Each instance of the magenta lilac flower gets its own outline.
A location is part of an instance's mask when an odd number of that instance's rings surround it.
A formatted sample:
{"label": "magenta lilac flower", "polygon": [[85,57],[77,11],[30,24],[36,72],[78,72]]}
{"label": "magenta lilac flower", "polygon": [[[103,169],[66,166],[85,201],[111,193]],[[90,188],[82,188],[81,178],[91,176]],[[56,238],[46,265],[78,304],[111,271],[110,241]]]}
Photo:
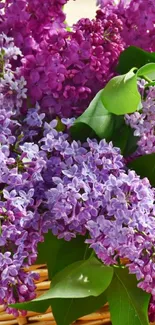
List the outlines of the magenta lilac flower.
{"label": "magenta lilac flower", "polygon": [[153,297],[151,297],[149,305],[148,313],[149,319],[149,321],[153,323],[155,320],[155,299],[154,301]]}
{"label": "magenta lilac flower", "polygon": [[43,110],[49,113],[53,116],[68,117],[77,116],[86,109],[91,100],[94,96],[106,83],[115,74],[115,68],[119,55],[124,48],[124,43],[120,35],[122,28],[122,23],[116,14],[102,13],[102,19],[100,19],[100,13],[94,20],[82,19],[74,25],[71,32],[67,31],[64,23],[65,17],[61,7],[68,1],[64,0],[43,1],[31,0],[11,0],[6,2],[1,14],[1,20],[0,29],[8,35],[13,37],[15,44],[19,47],[23,54],[22,65],[17,61],[17,65],[21,67],[20,72],[27,82],[28,94],[30,98],[30,105],[34,106],[38,101]]}
{"label": "magenta lilac flower", "polygon": [[110,15],[103,20],[99,18],[95,20],[83,19],[73,26],[73,32],[69,32],[64,29],[50,31],[43,40],[39,43],[39,47],[31,54],[24,56],[22,61],[23,65],[21,71],[27,81],[28,92],[33,104],[38,101],[44,111],[49,111],[53,116],[58,115],[62,117],[69,117],[79,115],[88,105],[90,101],[94,96],[114,74],[114,69],[119,55],[123,48],[123,43],[120,37],[120,32],[122,26],[116,15]]}
{"label": "magenta lilac flower", "polygon": [[146,1],[144,0],[130,0],[132,1],[125,0],[121,0],[116,3],[114,0],[97,0],[97,3],[102,9],[105,12],[109,11],[113,13],[116,13],[123,24],[122,34],[121,35],[127,47],[128,46],[133,45],[149,51],[155,51],[154,33],[155,31],[155,4],[153,0]]}
{"label": "magenta lilac flower", "polygon": [[5,2],[5,4],[2,4],[1,13],[0,30],[10,36],[12,36],[15,40],[16,45],[26,54],[28,52],[32,52],[33,47],[37,47],[38,42],[40,42],[42,37],[51,29],[55,28],[59,28],[64,25],[65,15],[63,11],[63,5],[68,1],[66,0],[10,0]]}

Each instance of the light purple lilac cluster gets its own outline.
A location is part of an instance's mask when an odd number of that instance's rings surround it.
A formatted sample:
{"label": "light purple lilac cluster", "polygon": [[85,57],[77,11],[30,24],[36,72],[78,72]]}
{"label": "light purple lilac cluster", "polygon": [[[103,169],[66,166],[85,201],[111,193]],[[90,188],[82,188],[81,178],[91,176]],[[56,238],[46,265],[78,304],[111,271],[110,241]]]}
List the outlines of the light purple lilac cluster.
{"label": "light purple lilac cluster", "polygon": [[[14,62],[21,54],[20,50],[14,46],[13,40],[2,34],[0,36],[0,61],[1,65],[0,82],[0,175],[0,303],[8,304],[17,300],[22,301],[34,298],[34,288],[35,290],[34,280],[38,277],[34,274],[30,274],[23,271],[23,267],[33,263],[37,255],[37,243],[44,238],[40,234],[36,229],[34,225],[36,218],[38,218],[38,213],[35,209],[35,204],[32,198],[34,190],[32,187],[32,178],[37,176],[40,167],[39,162],[24,161],[26,154],[22,152],[22,147],[19,152],[19,144],[22,138],[22,132],[23,128],[18,114],[23,102],[26,97],[26,82],[23,77],[19,78],[17,68],[13,69]],[[15,310],[14,314],[18,314]]]}
{"label": "light purple lilac cluster", "polygon": [[18,167],[10,167],[9,163],[13,161],[13,158],[8,157],[5,164],[1,162],[1,179],[3,175],[1,183],[1,199],[0,203],[1,217],[1,229],[0,244],[1,248],[0,259],[1,263],[0,264],[0,302],[8,304],[17,301],[23,302],[22,301],[31,299],[35,297],[35,292],[34,294],[35,286],[33,280],[38,278],[35,274],[27,273],[22,269],[34,263],[37,257],[37,243],[44,240],[42,235],[44,227],[44,223],[38,211],[40,202],[34,199],[34,189],[33,180],[39,172],[39,169],[36,163],[30,161],[23,166],[24,171],[22,173],[19,166],[22,161],[18,163]]}
{"label": "light purple lilac cluster", "polygon": [[89,140],[84,144],[75,141],[71,142],[68,135],[55,130],[56,122],[52,121],[49,125],[45,123],[44,128],[44,137],[40,141],[41,145],[41,149],[46,155],[46,166],[41,173],[44,180],[44,191],[47,210],[45,216],[54,235],[64,239],[69,240],[79,234],[83,235],[88,231],[92,239],[86,240],[95,251],[97,255],[107,265],[119,264],[119,258],[126,258],[129,260],[128,267],[131,273],[135,274],[139,283],[139,287],[155,296],[154,267],[155,269],[154,256],[154,251],[155,241],[154,236],[155,226],[154,209],[155,193],[147,179],[142,179],[133,171],[127,171],[124,165],[123,159],[118,148],[113,148],[111,143],[107,144],[103,139],[99,143],[95,140]]}
{"label": "light purple lilac cluster", "polygon": [[[7,111],[3,113],[5,114],[10,114],[8,110],[16,110],[16,113],[20,110],[23,104],[23,100],[27,98],[27,89],[25,88],[26,84],[24,77],[20,76],[18,67],[14,69],[14,65],[15,65],[17,60],[22,57],[22,54],[20,50],[15,46],[12,38],[8,37],[4,34],[2,34],[4,33],[0,34],[0,108],[1,110],[5,110]],[[5,125],[7,121],[8,120],[5,121]]]}
{"label": "light purple lilac cluster", "polygon": [[[37,277],[37,275],[25,272],[24,268],[31,265],[36,261],[37,255],[37,246],[39,242],[43,241],[43,234],[51,229],[53,233],[59,237],[69,240],[77,234],[83,235],[86,231],[85,225],[87,221],[97,214],[98,204],[98,194],[102,187],[100,182],[107,178],[111,171],[114,175],[118,173],[119,168],[123,168],[123,161],[118,149],[113,148],[111,144],[108,145],[104,140],[99,144],[95,141],[88,141],[84,146],[79,142],[71,142],[67,133],[57,132],[55,128],[57,124],[56,119],[48,123],[43,121],[44,114],[39,115],[36,109],[30,109],[24,122],[18,116],[18,127],[16,128],[11,124],[14,119],[14,115],[10,116],[8,127],[11,133],[5,132],[6,142],[0,146],[0,303],[7,304],[17,301],[21,302],[27,300],[34,298],[35,294],[34,292],[35,288],[34,281]],[[14,140],[9,143],[10,133]],[[7,311],[13,311],[8,307]],[[102,169],[104,163],[104,172]],[[13,312],[17,315],[17,311]]]}
{"label": "light purple lilac cluster", "polygon": [[31,106],[35,105],[38,100],[43,111],[49,112],[53,116],[68,117],[77,116],[86,108],[93,97],[115,73],[115,68],[119,55],[124,48],[124,44],[120,35],[122,28],[122,23],[116,14],[107,12],[102,14],[101,20],[99,12],[95,20],[83,19],[73,26],[72,31],[67,31],[64,23],[65,17],[62,9],[67,0],[7,0],[2,6],[0,26],[0,30],[13,37],[16,45],[19,47],[23,54],[23,58],[21,68],[21,74],[26,80]]}
{"label": "light purple lilac cluster", "polygon": [[[14,115],[10,113],[10,117],[7,117],[7,125],[5,128],[3,121],[5,118],[5,110],[1,110],[0,128],[6,131],[4,145],[1,141],[0,152],[0,303],[7,304],[18,301],[22,302],[26,300],[33,299],[35,296],[34,289],[35,291],[34,279],[38,278],[36,274],[27,272],[22,269],[34,263],[37,257],[37,246],[38,242],[43,241],[43,234],[47,229],[46,224],[47,222],[39,212],[39,208],[42,201],[35,194],[35,185],[42,179],[41,172],[46,163],[39,154],[37,145],[32,142],[26,142],[25,130],[23,124],[20,125],[20,117],[14,128]],[[18,311],[14,311],[14,315],[18,315]],[[10,141],[10,136],[13,139]]]}
{"label": "light purple lilac cluster", "polygon": [[64,238],[65,240],[69,240],[77,234],[85,235],[87,221],[97,217],[102,205],[103,185],[108,178],[110,174],[117,175],[124,166],[122,157],[118,148],[113,148],[112,144],[107,144],[103,139],[99,144],[94,140],[88,140],[86,144],[83,145],[79,142],[74,141],[70,143],[65,135],[61,135],[58,133],[56,137],[48,133],[44,140],[45,142],[41,149],[51,153],[51,157],[47,162],[47,168],[43,174],[45,183],[48,183],[49,189],[46,194],[48,209],[48,219],[51,219],[51,228],[53,233],[60,238]]}
{"label": "light purple lilac cluster", "polygon": [[[78,233],[82,234],[86,231],[84,227],[84,221],[82,215],[82,210],[84,206],[82,199],[86,199],[85,195],[81,193],[84,181],[74,189],[74,183],[79,174],[82,169],[82,161],[90,159],[90,165],[93,158],[93,152],[89,159],[89,145],[96,154],[97,160],[97,143],[83,146],[80,142],[71,142],[67,133],[57,132],[55,128],[57,124],[57,121],[46,122],[44,113],[38,113],[40,109],[38,104],[36,108],[29,109],[25,118],[20,114],[19,109],[22,102],[26,95],[25,82],[23,78],[21,87],[18,77],[17,69],[13,70],[14,59],[22,54],[14,46],[12,39],[8,39],[5,35],[1,35],[1,60],[3,68],[1,76],[1,87],[0,132],[0,250],[0,302],[6,305],[17,301],[22,302],[26,300],[33,299],[35,295],[35,290],[34,279],[37,279],[37,275],[33,273],[29,273],[23,270],[36,262],[37,254],[37,246],[39,242],[43,241],[43,234],[51,229],[53,233],[68,240]],[[118,167],[123,165],[122,158],[112,146],[103,142],[102,146],[105,151],[106,157],[105,162],[109,167],[106,168],[107,174],[111,167],[114,173]],[[59,219],[56,209],[57,205],[53,203],[53,196],[58,201],[65,206],[63,194],[60,190],[63,186],[67,188],[66,201],[66,209],[65,214],[60,214]],[[72,206],[77,211],[79,208],[79,215],[70,216]],[[72,190],[69,186],[71,175],[75,174]],[[63,119],[68,128],[71,121]],[[18,311],[14,311],[14,315],[18,315]],[[99,153],[103,155],[101,148]],[[114,160],[112,165],[110,158]],[[81,161],[81,154],[84,159]],[[54,208],[51,214],[51,207]],[[97,164],[101,164],[98,159]],[[12,311],[9,307],[7,311]],[[92,216],[89,214],[88,219]]]}
{"label": "light purple lilac cluster", "polygon": [[139,47],[148,51],[155,51],[155,41],[154,43],[155,37],[155,4],[153,0],[147,0],[149,1],[143,0],[120,0],[117,2],[114,0],[97,0],[97,4],[101,7],[103,11],[107,12],[108,11],[117,14],[119,19],[123,22],[123,27],[121,35],[127,47],[128,46],[133,45]]}
{"label": "light purple lilac cluster", "polygon": [[[47,215],[51,223],[50,228],[55,235],[68,241],[78,233],[84,235],[87,229],[91,237],[88,242],[95,251],[97,255],[107,265],[118,264],[120,258],[129,258],[128,266],[131,273],[135,274],[139,283],[139,287],[155,296],[154,270],[155,266],[154,261],[154,247],[155,243],[154,236],[155,227],[154,210],[155,193],[147,179],[142,179],[133,171],[126,171],[122,158],[118,149],[114,148],[103,140],[99,143],[94,140],[89,140],[82,147],[80,142],[70,142],[68,136],[51,129],[48,133],[44,131],[45,137],[40,141],[45,143],[41,146],[42,150],[53,154],[48,158],[46,168],[42,175],[46,184],[49,188],[45,193],[48,208]],[[52,121],[51,128],[55,126]]]}
{"label": "light purple lilac cluster", "polygon": [[[0,258],[4,261],[0,264],[0,273],[1,303],[27,300],[34,297],[34,287],[33,280],[36,275],[24,272],[23,268],[33,264],[37,257],[37,244],[43,240],[43,234],[50,230],[59,238],[70,240],[78,234],[83,235],[88,231],[92,239],[88,241],[100,259],[107,265],[118,264],[121,257],[127,257],[130,261],[128,265],[130,272],[136,274],[139,283],[139,287],[155,296],[154,271],[154,247],[155,243],[154,236],[155,227],[154,192],[146,178],[142,180],[132,171],[126,171],[123,159],[118,148],[114,148],[111,143],[107,144],[103,139],[99,143],[95,140],[88,140],[84,145],[77,141],[71,141],[69,133],[56,131],[57,121],[47,122],[44,114],[38,114],[38,109],[30,109],[24,121],[18,120],[21,124],[15,132],[16,140],[13,145],[2,145],[0,155],[1,159],[0,170],[1,186],[0,199],[1,219],[1,234],[0,238],[1,252]],[[69,121],[63,120],[68,126]]]}
{"label": "light purple lilac cluster", "polygon": [[[25,272],[24,268],[33,264],[37,257],[37,244],[43,240],[43,235],[50,229],[54,235],[69,241],[78,234],[83,235],[89,231],[91,237],[90,244],[94,249],[99,257],[107,264],[118,264],[118,257],[127,257],[130,261],[129,268],[131,272],[136,274],[140,287],[155,296],[154,287],[154,236],[154,191],[147,180],[142,180],[133,172],[126,172],[123,159],[118,148],[114,148],[111,143],[107,144],[104,139],[98,143],[96,140],[88,140],[83,144],[78,141],[71,141],[68,132],[58,132],[56,128],[57,124],[56,120],[49,121],[44,113],[40,113],[39,105],[35,108],[29,109],[25,117],[19,114],[19,108],[16,94],[19,93],[19,98],[24,99],[26,91],[21,87],[17,87],[18,91],[13,93],[10,82],[8,87],[4,87],[1,112],[0,117],[0,138],[1,142],[0,151],[0,260],[0,303],[6,304],[17,301],[23,301],[31,299],[35,296],[34,292],[35,288],[34,281],[38,276]],[[12,71],[11,61],[19,54],[14,48],[14,44],[3,35],[1,51],[4,70],[1,76],[2,86],[5,79],[5,74]],[[74,120],[62,119],[67,129]],[[18,75],[13,72],[14,78],[12,82],[16,83]],[[9,97],[6,96],[9,90]]]}
{"label": "light purple lilac cluster", "polygon": [[155,89],[154,87],[150,87],[149,91],[148,91],[146,100],[142,102],[142,111],[133,113],[134,114],[127,115],[125,116],[125,120],[127,124],[131,126],[134,130],[134,135],[139,138],[138,143],[138,153],[139,155],[155,153]]}
{"label": "light purple lilac cluster", "polygon": [[150,186],[148,179],[142,179],[133,171],[128,171],[127,173],[121,172],[119,176],[110,175],[108,179],[104,184],[104,190],[102,198],[102,208],[96,220],[92,220],[88,221],[87,226],[91,236],[89,242],[99,258],[106,264],[118,264],[120,258],[125,258],[129,259],[128,265],[130,272],[136,274],[137,279],[140,281],[138,285],[142,289],[155,295],[154,268],[155,268],[154,257],[154,247],[155,243],[154,236],[155,227],[154,210],[154,200],[155,198],[154,191]]}
{"label": "light purple lilac cluster", "polygon": [[[66,132],[56,131],[57,121],[39,111],[45,111],[54,116],[69,117],[79,115],[94,95],[113,75],[117,59],[124,46],[121,36],[126,19],[122,20],[121,11],[116,13],[111,5],[98,12],[95,20],[83,19],[73,26],[72,33],[64,28],[64,15],[61,9],[67,0],[40,1],[36,0],[7,0],[1,5],[0,28],[8,35],[0,34],[0,303],[8,304],[16,301],[20,302],[34,298],[34,280],[38,276],[33,273],[27,273],[24,269],[36,262],[38,243],[43,241],[43,235],[49,230],[59,238],[70,240],[77,235],[90,234],[89,243],[101,260],[108,265],[119,264],[120,258],[129,258],[128,265],[130,272],[136,274],[140,288],[152,294],[152,303],[149,308],[152,314],[155,296],[155,276],[154,249],[155,213],[154,206],[155,194],[147,179],[140,179],[135,172],[127,170],[119,149],[104,140],[99,142],[89,139],[83,144],[79,141],[72,141],[67,130],[72,122],[66,118],[61,121],[66,125]],[[139,146],[150,151],[154,135],[154,91],[152,88],[145,103],[142,114],[136,113],[126,117],[127,122],[135,129],[136,135],[141,136]],[[136,5],[137,1],[131,0],[131,8],[136,11]],[[27,96],[26,82],[27,82],[29,98]],[[142,7],[142,0],[138,2]],[[23,51],[23,55],[16,45]],[[122,0],[120,6],[125,4]],[[127,22],[128,28],[132,26]]]}

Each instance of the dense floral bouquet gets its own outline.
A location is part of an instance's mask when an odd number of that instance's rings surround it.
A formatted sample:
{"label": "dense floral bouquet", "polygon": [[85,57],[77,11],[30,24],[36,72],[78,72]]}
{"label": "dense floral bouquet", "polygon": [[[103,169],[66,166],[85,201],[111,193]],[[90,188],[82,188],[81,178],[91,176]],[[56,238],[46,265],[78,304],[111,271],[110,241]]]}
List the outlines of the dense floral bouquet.
{"label": "dense floral bouquet", "polygon": [[[155,320],[155,131],[155,4],[153,0],[121,0],[117,5],[111,0],[98,0],[99,9],[94,20],[82,19],[72,27],[67,25],[63,7],[68,0],[6,0],[0,3],[0,303],[5,305],[8,312],[18,315],[28,310],[43,312],[51,305],[57,325],[69,325],[80,316],[93,312],[108,302],[113,325],[146,325]],[[38,274],[26,272],[28,267],[35,263],[46,263],[52,284],[50,289],[39,298],[35,298],[35,282]]]}

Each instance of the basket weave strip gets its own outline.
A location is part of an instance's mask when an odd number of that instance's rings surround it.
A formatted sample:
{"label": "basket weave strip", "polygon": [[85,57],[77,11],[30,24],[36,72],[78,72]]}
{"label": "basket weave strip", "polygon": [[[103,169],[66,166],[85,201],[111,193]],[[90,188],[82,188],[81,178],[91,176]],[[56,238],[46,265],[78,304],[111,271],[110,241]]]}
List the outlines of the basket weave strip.
{"label": "basket weave strip", "polygon": [[[7,314],[3,305],[0,305],[0,325],[56,325],[56,323],[54,319],[54,317],[50,308],[43,314],[40,313],[30,312],[27,313],[26,317],[19,317],[15,318],[15,316],[10,314]],[[84,316],[80,318],[75,322],[74,321],[74,325],[111,325],[110,319],[110,315],[107,303],[106,305],[97,312],[89,315]],[[40,277],[38,281],[36,281],[36,295],[39,296],[41,295],[49,289],[50,285],[50,281],[48,281],[48,272],[46,268],[46,265],[36,265],[28,269],[26,269],[27,272],[34,271],[40,275]],[[155,323],[153,323],[149,325],[155,325]]]}

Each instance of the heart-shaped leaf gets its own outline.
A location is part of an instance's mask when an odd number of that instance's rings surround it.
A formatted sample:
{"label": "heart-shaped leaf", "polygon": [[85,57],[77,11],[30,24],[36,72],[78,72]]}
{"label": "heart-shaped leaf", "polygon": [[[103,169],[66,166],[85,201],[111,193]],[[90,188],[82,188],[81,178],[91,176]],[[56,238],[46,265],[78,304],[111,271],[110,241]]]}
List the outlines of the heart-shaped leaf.
{"label": "heart-shaped leaf", "polygon": [[134,133],[132,128],[128,126],[125,122],[124,116],[116,116],[112,115],[115,117],[114,120],[114,130],[112,136],[110,140],[112,141],[114,146],[118,147],[121,149],[121,153],[126,157],[130,155],[134,152],[135,152],[137,148],[137,144],[138,138],[134,136],[133,132]]}
{"label": "heart-shaped leaf", "polygon": [[72,324],[72,322],[85,315],[87,315],[94,312],[100,308],[107,302],[107,298],[105,294],[103,293],[97,297],[92,297],[73,299],[55,299],[51,300],[52,311],[56,321],[57,325],[68,325]]}
{"label": "heart-shaped leaf", "polygon": [[87,259],[89,260],[76,262],[70,265],[61,271],[53,278],[51,287],[46,293],[32,301],[23,303],[19,303],[11,305],[13,307],[19,309],[27,310],[38,311],[39,306],[44,302],[43,308],[48,307],[51,303],[51,299],[60,298],[83,298],[93,296],[98,296],[104,292],[107,288],[112,280],[113,274],[113,268],[111,267],[105,266],[94,257]]}
{"label": "heart-shaped leaf", "polygon": [[[84,140],[88,137],[91,137],[91,134],[92,130],[93,130],[98,137],[102,139],[104,138],[108,139],[111,135],[113,130],[113,118],[112,114],[107,111],[104,106],[101,97],[102,99],[103,90],[102,90],[97,93],[97,94],[92,101],[89,106],[81,116],[77,118],[77,119],[74,124],[74,125],[71,129],[71,134],[74,139]],[[92,133],[93,137],[94,133]]]}
{"label": "heart-shaped leaf", "polygon": [[110,311],[112,323],[114,325],[149,325],[148,316],[148,306],[150,298],[150,295],[143,291],[137,287],[137,281],[135,276],[128,273],[128,270],[126,269],[115,268],[114,275],[113,279],[107,291],[107,296],[110,307]]}
{"label": "heart-shaped leaf", "polygon": [[140,77],[144,77],[144,76],[152,80],[155,80],[155,63],[149,63],[145,65],[140,68],[137,72],[137,76]]}
{"label": "heart-shaped leaf", "polygon": [[141,100],[141,97],[138,91],[137,84],[137,76],[134,74],[133,69],[124,75],[118,76],[115,77],[110,80],[103,90],[102,94],[101,99],[106,110],[117,115],[121,115],[135,112],[140,104]]}
{"label": "heart-shaped leaf", "polygon": [[119,62],[117,68],[117,72],[119,72],[121,74],[127,73],[128,71],[134,67],[139,68],[151,62],[155,62],[155,53],[151,53],[143,50],[139,48],[134,46],[130,46],[122,52],[119,58]]}
{"label": "heart-shaped leaf", "polygon": [[48,234],[46,234],[44,238],[44,242],[39,244],[38,247],[38,258],[36,264],[47,264],[49,277],[51,280],[55,274],[60,271],[67,266],[77,261],[89,258],[92,252],[93,251],[87,247],[89,246],[85,244],[85,237],[81,236],[76,237],[76,238],[71,241],[68,242],[63,239],[59,239],[55,236],[49,230]]}
{"label": "heart-shaped leaf", "polygon": [[53,298],[82,298],[90,296],[97,296],[104,292],[109,285],[112,279],[113,273],[113,268],[105,266],[94,257],[92,257],[85,261],[80,261],[70,265],[60,272],[54,277],[52,282],[51,293]]}

